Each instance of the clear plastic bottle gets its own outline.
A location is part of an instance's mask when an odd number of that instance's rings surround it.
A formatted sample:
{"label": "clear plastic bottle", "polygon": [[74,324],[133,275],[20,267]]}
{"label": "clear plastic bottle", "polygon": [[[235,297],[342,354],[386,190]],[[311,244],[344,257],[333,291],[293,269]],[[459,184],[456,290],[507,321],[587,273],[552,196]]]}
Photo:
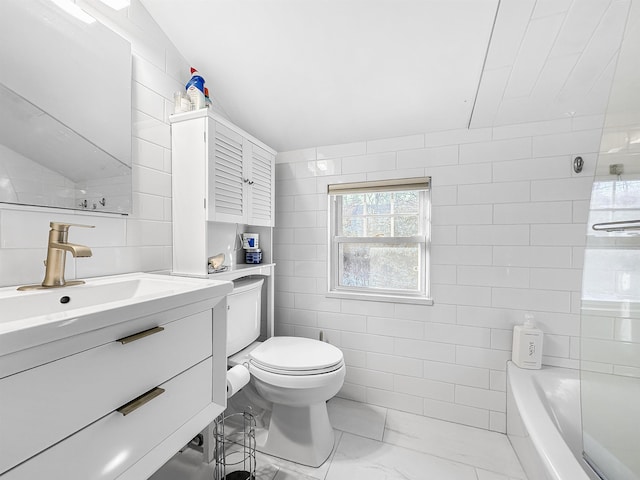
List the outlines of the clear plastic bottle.
{"label": "clear plastic bottle", "polygon": [[174,94],[174,113],[181,113],[190,111],[191,105],[190,99],[185,92],[177,91]]}

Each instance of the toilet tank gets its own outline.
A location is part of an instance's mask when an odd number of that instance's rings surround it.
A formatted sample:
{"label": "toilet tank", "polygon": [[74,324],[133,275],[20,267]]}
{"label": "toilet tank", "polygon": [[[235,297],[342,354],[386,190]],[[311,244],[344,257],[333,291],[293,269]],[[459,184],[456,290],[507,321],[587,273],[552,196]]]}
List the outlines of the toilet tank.
{"label": "toilet tank", "polygon": [[234,280],[234,290],[227,297],[227,356],[231,356],[249,345],[259,337],[261,324],[261,291],[264,279],[247,279]]}

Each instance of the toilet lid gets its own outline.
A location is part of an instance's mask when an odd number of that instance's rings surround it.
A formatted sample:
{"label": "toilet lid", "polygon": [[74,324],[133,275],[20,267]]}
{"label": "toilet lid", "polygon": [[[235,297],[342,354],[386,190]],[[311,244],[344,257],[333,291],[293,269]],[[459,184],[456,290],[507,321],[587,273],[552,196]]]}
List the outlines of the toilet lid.
{"label": "toilet lid", "polygon": [[258,367],[277,373],[293,372],[299,375],[323,373],[334,370],[343,363],[343,355],[341,350],[330,344],[316,340],[297,337],[271,337],[250,353],[251,362]]}

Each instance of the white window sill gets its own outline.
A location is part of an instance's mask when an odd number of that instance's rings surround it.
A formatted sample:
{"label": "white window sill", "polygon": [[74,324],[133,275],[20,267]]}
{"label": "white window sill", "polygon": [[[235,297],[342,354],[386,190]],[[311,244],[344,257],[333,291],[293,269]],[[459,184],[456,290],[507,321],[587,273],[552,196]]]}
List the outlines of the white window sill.
{"label": "white window sill", "polygon": [[333,291],[326,293],[326,298],[334,298],[382,302],[399,303],[423,305],[434,305],[432,298],[422,297],[401,296],[381,294],[371,294]]}

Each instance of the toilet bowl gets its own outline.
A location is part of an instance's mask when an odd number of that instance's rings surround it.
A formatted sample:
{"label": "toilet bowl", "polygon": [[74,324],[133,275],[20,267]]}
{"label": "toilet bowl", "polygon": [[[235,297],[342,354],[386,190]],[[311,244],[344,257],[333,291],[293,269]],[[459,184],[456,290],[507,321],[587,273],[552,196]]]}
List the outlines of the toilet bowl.
{"label": "toilet bowl", "polygon": [[338,392],[344,383],[346,369],[342,352],[335,346],[313,339],[297,337],[272,337],[262,342],[254,342],[259,334],[259,323],[256,331],[256,323],[250,312],[259,312],[261,280],[239,283],[227,300],[228,354],[236,352],[229,351],[229,345],[236,349],[244,344],[245,348],[229,358],[229,365],[242,364],[248,368],[251,376],[250,382],[260,396],[272,405],[271,415],[266,434],[258,437],[256,444],[259,451],[291,461],[315,467],[320,466],[329,456],[334,446],[334,433],[328,417],[326,402]]}
{"label": "toilet bowl", "polygon": [[[315,340],[293,337],[272,337],[264,342],[250,353],[249,369],[253,385],[262,397],[273,404],[267,437],[259,449],[265,453],[315,467],[321,465],[331,453],[334,443],[334,432],[327,413],[326,401],[335,396],[344,383],[345,369],[342,352],[334,346]],[[315,359],[309,362],[308,357]]]}

